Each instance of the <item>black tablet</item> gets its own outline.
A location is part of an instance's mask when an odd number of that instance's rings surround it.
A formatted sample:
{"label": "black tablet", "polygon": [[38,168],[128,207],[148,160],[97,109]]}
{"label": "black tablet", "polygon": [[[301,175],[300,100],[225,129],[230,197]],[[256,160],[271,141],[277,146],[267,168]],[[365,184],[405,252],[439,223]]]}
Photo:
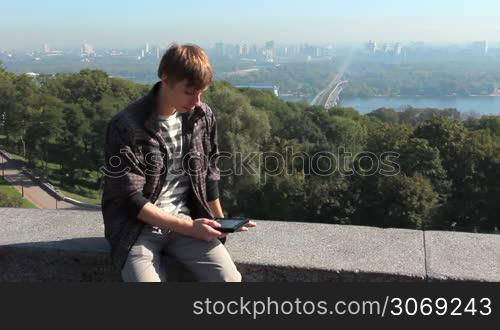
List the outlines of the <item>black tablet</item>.
{"label": "black tablet", "polygon": [[221,227],[215,229],[221,232],[226,233],[233,233],[237,231],[242,227],[249,222],[249,219],[241,218],[216,218],[215,220],[221,224]]}

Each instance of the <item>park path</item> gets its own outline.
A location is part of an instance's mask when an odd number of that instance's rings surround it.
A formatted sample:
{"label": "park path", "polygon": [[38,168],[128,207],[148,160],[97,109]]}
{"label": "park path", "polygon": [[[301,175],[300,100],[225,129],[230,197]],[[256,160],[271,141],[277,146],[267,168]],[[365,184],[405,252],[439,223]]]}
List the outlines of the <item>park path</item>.
{"label": "park path", "polygon": [[62,208],[71,209],[77,209],[80,207],[63,201],[59,201],[49,194],[27,176],[22,173],[20,162],[13,160],[9,160],[0,153],[0,175],[20,192],[29,201],[39,208],[50,209]]}

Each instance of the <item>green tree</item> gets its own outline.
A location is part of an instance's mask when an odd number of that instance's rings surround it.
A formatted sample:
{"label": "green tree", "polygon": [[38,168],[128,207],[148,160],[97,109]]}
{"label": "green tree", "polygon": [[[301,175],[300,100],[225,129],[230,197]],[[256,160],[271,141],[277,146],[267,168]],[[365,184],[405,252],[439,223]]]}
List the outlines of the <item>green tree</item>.
{"label": "green tree", "polygon": [[64,123],[62,109],[63,109],[63,105],[61,101],[54,97],[49,95],[41,95],[38,104],[38,108],[34,110],[31,119],[30,125],[27,130],[26,135],[26,143],[30,146],[28,155],[28,159],[34,163],[38,160],[42,160],[44,173],[47,174],[47,164],[50,159],[49,153],[50,149],[50,145],[55,143],[62,132]]}
{"label": "green tree", "polygon": [[359,197],[356,202],[355,212],[352,217],[353,224],[386,227],[392,227],[418,229],[429,228],[428,219],[432,218],[438,204],[438,194],[434,191],[430,180],[420,175],[417,175],[413,177],[404,175],[396,175],[394,176],[373,176],[362,179],[358,179],[358,183],[351,188],[359,191]]}
{"label": "green tree", "polygon": [[22,146],[22,155],[26,157],[26,150],[27,148],[25,138],[26,132],[31,123],[33,114],[36,107],[37,93],[37,89],[31,78],[24,75],[15,76],[9,81],[8,75],[2,75],[7,77],[1,92],[4,121],[4,131],[8,139],[11,139],[15,142],[20,142]]}
{"label": "green tree", "polygon": [[[210,91],[206,97],[210,100],[210,105],[215,112],[218,124],[218,134],[219,148],[221,152],[229,153],[230,157],[224,157],[219,165],[225,170],[243,170],[237,175],[223,176],[221,186],[224,196],[228,202],[225,206],[229,213],[239,209],[240,194],[249,191],[256,191],[259,187],[259,181],[261,176],[260,169],[259,157],[246,158],[250,155],[262,152],[261,146],[270,136],[270,124],[266,113],[251,106],[246,97],[230,88],[223,87],[219,89]],[[245,159],[250,159],[249,164],[242,164]]]}

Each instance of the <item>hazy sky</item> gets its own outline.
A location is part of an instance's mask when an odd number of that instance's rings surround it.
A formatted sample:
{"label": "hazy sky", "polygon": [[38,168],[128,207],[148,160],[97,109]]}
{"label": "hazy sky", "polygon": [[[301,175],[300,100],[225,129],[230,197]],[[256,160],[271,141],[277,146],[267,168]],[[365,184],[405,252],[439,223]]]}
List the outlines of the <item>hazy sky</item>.
{"label": "hazy sky", "polygon": [[173,41],[182,42],[194,42],[206,45],[217,41],[259,43],[271,39],[282,43],[301,42],[328,43],[351,42],[363,42],[371,39],[379,41],[395,41],[468,42],[474,40],[488,40],[493,43],[500,42],[500,0],[494,0],[267,0],[248,0],[244,1],[230,0],[165,0],[161,1],[145,0],[87,0],[83,1],[59,0],[33,1],[35,0],[2,1],[0,8],[0,48],[39,47],[45,42],[57,47],[74,46],[86,41],[98,47],[123,47],[140,45],[146,42],[164,45]]}

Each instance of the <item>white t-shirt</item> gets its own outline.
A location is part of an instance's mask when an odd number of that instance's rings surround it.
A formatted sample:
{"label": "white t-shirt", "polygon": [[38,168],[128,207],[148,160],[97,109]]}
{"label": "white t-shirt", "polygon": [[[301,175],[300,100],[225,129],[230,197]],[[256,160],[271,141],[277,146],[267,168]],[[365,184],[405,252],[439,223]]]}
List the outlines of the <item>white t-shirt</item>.
{"label": "white t-shirt", "polygon": [[190,211],[187,205],[188,193],[191,185],[189,177],[182,167],[182,118],[183,114],[176,113],[170,116],[158,116],[162,136],[166,143],[168,152],[167,177],[158,199],[155,205],[172,214],[181,214],[190,215]]}

